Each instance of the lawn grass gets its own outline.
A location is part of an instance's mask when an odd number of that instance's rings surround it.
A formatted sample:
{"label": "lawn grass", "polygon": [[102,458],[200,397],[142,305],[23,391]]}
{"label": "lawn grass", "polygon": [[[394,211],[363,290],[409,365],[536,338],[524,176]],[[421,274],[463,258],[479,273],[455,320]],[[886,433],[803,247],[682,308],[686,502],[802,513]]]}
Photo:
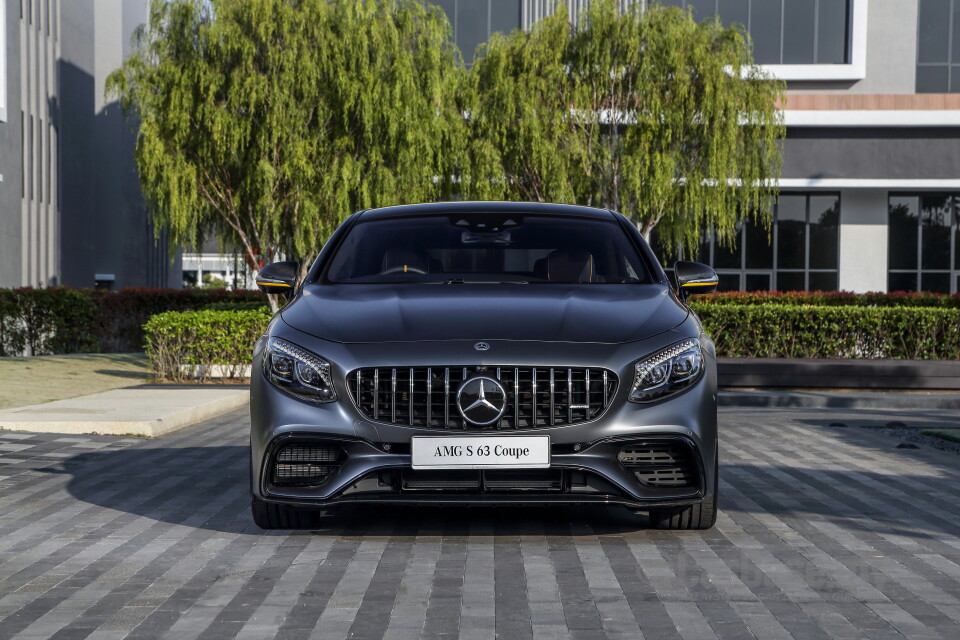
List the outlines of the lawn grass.
{"label": "lawn grass", "polygon": [[0,409],[30,405],[95,393],[152,381],[152,375],[144,353],[125,353],[121,354],[76,354],[56,356],[40,356],[28,358],[0,358]]}
{"label": "lawn grass", "polygon": [[933,437],[952,442],[960,443],[960,430],[956,429],[932,429],[930,430],[925,430],[921,431],[922,435]]}

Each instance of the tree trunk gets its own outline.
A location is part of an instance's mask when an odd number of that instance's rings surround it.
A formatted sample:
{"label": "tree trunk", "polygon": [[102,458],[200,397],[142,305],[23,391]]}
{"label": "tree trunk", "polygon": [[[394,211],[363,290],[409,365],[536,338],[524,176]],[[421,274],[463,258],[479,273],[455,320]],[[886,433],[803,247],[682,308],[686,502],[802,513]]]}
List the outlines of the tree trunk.
{"label": "tree trunk", "polygon": [[649,245],[651,243],[652,231],[655,225],[647,223],[637,222],[636,225],[641,234]]}
{"label": "tree trunk", "polygon": [[[264,265],[271,263],[276,252],[274,248],[267,248],[265,251],[259,252],[257,247],[245,237],[243,238],[244,251],[243,257],[247,267],[253,271],[259,271]],[[275,294],[265,294],[272,314],[276,314],[280,307],[280,296]]]}
{"label": "tree trunk", "polygon": [[316,254],[310,253],[307,254],[301,259],[300,264],[297,281],[298,285],[302,284],[308,272],[312,265]]}
{"label": "tree trunk", "polygon": [[279,310],[280,307],[279,302],[280,296],[276,294],[266,294],[267,300],[272,314],[276,314]]}

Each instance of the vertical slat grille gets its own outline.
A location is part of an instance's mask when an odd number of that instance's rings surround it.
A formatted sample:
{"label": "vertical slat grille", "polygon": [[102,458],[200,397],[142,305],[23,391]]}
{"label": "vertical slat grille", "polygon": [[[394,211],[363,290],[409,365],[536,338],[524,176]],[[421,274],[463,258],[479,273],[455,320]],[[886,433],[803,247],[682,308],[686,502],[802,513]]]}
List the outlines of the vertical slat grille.
{"label": "vertical slat grille", "polygon": [[396,424],[397,420],[396,414],[397,394],[397,370],[392,368],[391,381],[392,392],[391,397],[391,422]]}
{"label": "vertical slat grille", "polygon": [[514,367],[513,407],[514,405],[514,428],[517,428],[519,424],[520,412],[519,391],[519,369]]}
{"label": "vertical slat grille", "polygon": [[[469,367],[431,367],[406,368],[364,368],[351,372],[349,389],[354,401],[365,417],[375,420],[390,418],[390,423],[441,429],[466,429],[509,430],[538,428],[584,422],[595,419],[604,411],[614,396],[617,385],[617,375],[600,368],[566,368],[501,366]],[[457,406],[457,392],[464,381],[477,376],[484,376],[498,379],[506,392],[507,405],[501,420],[482,428],[464,420]],[[389,384],[381,384],[381,378],[389,378]]]}

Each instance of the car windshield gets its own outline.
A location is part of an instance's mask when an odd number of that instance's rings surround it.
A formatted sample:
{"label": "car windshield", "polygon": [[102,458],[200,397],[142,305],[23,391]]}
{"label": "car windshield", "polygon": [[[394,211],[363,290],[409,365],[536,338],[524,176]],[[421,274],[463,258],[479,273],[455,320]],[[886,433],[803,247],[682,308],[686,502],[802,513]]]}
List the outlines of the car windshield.
{"label": "car windshield", "polygon": [[649,283],[651,278],[637,250],[616,221],[565,216],[492,213],[411,216],[361,221],[350,230],[334,257],[327,272],[327,281],[334,283],[562,283],[566,284]]}

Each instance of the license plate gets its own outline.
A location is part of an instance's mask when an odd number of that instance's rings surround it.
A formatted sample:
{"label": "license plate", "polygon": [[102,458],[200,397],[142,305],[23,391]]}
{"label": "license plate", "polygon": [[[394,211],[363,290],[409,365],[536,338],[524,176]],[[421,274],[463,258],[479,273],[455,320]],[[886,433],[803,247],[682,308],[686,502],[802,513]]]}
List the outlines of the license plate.
{"label": "license plate", "polygon": [[505,468],[550,468],[550,437],[545,436],[479,436],[445,437],[419,436],[411,438],[412,465],[413,469],[482,469]]}

